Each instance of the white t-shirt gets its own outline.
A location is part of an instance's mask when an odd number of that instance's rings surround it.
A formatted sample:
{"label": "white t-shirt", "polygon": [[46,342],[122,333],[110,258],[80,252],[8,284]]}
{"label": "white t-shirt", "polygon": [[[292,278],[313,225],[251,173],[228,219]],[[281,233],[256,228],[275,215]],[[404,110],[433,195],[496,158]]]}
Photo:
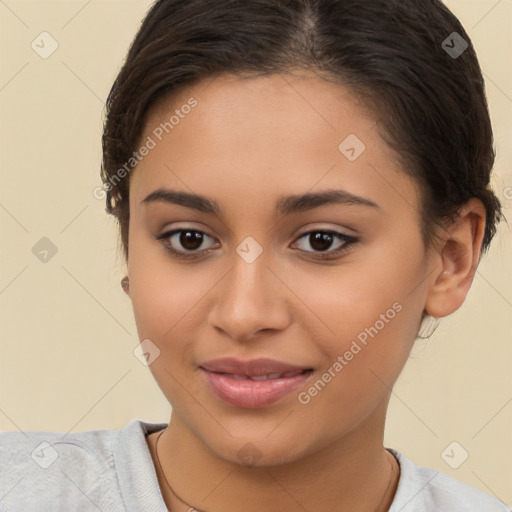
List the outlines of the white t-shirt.
{"label": "white t-shirt", "polygon": [[[112,430],[97,430],[66,434],[55,432],[38,431],[22,432],[18,431],[0,432],[0,512],[99,512],[168,512],[160,491],[156,474],[145,436],[167,427],[165,423],[150,423],[139,420],[134,420],[122,429]],[[492,496],[436,470],[417,466],[408,458],[399,452],[388,448],[400,464],[401,474],[396,494],[389,512],[511,512],[504,503]]]}

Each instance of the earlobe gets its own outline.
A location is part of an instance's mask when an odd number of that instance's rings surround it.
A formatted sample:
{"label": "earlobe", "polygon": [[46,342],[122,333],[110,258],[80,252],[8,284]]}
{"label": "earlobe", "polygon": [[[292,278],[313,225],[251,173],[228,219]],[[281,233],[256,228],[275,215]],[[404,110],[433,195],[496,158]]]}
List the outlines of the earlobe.
{"label": "earlobe", "polygon": [[459,309],[465,300],[474,278],[480,257],[480,253],[485,229],[486,212],[483,204],[479,199],[473,198],[460,209],[459,214],[450,226],[442,229],[440,235],[443,241],[436,252],[441,264],[434,274],[434,279],[428,292],[425,310],[431,316],[439,318],[449,315]]}
{"label": "earlobe", "polygon": [[128,276],[125,276],[121,281],[121,286],[125,293],[129,296],[130,296],[129,291],[129,280]]}

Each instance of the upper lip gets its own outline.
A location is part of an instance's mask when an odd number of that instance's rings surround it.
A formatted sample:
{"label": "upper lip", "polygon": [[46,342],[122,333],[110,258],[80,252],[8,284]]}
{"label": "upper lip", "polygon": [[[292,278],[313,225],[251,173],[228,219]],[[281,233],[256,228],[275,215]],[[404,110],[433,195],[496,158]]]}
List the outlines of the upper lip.
{"label": "upper lip", "polygon": [[312,368],[294,365],[271,359],[265,358],[261,358],[244,361],[228,357],[207,361],[199,366],[208,371],[216,373],[224,373],[236,375],[255,376],[261,376],[274,373],[285,374],[309,370]]}

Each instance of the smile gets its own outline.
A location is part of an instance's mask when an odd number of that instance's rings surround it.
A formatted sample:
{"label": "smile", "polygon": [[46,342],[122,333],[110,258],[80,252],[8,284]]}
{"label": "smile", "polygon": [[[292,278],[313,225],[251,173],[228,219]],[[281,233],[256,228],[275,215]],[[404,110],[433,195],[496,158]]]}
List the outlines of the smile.
{"label": "smile", "polygon": [[210,390],[225,403],[235,407],[253,409],[266,407],[275,403],[299,388],[308,380],[313,371],[311,368],[302,367],[268,359],[259,359],[245,362],[231,358],[225,358],[203,363],[200,367]]}

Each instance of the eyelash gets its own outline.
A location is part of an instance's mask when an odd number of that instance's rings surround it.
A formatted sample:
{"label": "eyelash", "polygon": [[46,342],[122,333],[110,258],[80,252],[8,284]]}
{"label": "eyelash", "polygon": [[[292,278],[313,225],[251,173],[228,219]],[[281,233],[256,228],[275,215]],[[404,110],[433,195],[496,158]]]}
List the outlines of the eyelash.
{"label": "eyelash", "polygon": [[[344,242],[342,246],[330,252],[316,253],[319,255],[314,258],[323,260],[328,259],[333,259],[333,257],[340,256],[349,250],[351,246],[359,241],[357,238],[336,231],[315,229],[302,234],[298,239],[299,240],[309,235],[316,233],[325,233],[335,236],[333,237]],[[179,228],[154,237],[162,243],[167,252],[171,254],[174,257],[181,259],[197,259],[202,256],[197,253],[191,253],[187,254],[176,250],[171,247],[169,240],[174,234],[186,232],[199,233],[209,237],[208,234],[196,229]],[[214,249],[207,249],[203,251],[210,251]],[[312,251],[304,251],[309,253]]]}

